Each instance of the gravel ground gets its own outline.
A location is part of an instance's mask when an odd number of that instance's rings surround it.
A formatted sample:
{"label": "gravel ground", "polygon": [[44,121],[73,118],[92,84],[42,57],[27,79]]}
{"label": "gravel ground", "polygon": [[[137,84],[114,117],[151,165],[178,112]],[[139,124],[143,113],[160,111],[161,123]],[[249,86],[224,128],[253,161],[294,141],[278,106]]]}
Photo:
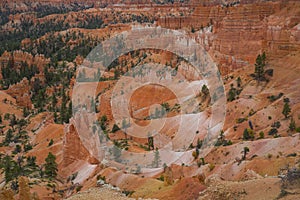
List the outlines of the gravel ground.
{"label": "gravel ground", "polygon": [[110,189],[106,187],[101,187],[97,188],[92,188],[86,191],[77,193],[77,194],[67,199],[70,200],[134,200],[136,199],[126,197],[125,195],[120,192]]}
{"label": "gravel ground", "polygon": [[[90,188],[89,190],[82,192],[80,192],[67,199],[68,200],[137,200],[136,198],[130,198],[125,196],[125,194],[121,193],[121,192],[114,189],[109,188],[109,186],[105,185],[104,187]],[[158,199],[148,199],[138,198],[138,200],[156,200]]]}

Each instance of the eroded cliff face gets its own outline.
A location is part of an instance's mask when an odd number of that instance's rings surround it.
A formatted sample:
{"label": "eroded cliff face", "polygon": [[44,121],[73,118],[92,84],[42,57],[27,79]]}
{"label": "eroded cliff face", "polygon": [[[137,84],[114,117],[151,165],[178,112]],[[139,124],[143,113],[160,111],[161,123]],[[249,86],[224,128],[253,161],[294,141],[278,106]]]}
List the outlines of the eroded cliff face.
{"label": "eroded cliff face", "polygon": [[300,41],[299,37],[300,31],[299,27],[300,15],[299,2],[293,1],[285,2],[272,2],[248,4],[241,4],[226,7],[222,6],[200,6],[196,7],[192,15],[186,17],[160,18],[157,23],[163,27],[174,29],[188,28],[194,32],[193,36],[202,44],[203,44],[210,53],[213,58],[217,62],[222,73],[226,74],[235,69],[254,63],[257,55],[262,51],[266,51],[268,57],[282,57],[292,52],[300,49]]}
{"label": "eroded cliff face", "polygon": [[17,50],[13,52],[13,53],[5,51],[1,56],[0,59],[0,69],[2,65],[6,66],[9,61],[9,60],[13,59],[14,61],[14,66],[16,69],[17,71],[20,67],[22,62],[26,62],[29,66],[36,65],[39,71],[43,71],[45,65],[49,63],[50,59],[45,57],[44,55],[38,55],[40,54],[33,55],[27,52],[21,51],[22,50]]}
{"label": "eroded cliff face", "polygon": [[88,163],[93,164],[98,164],[99,162],[98,160],[91,156],[89,152],[84,146],[81,141],[79,136],[74,125],[70,124],[65,127],[65,134],[63,148],[63,157],[62,168],[66,168],[70,165],[79,160],[87,161]]}
{"label": "eroded cliff face", "polygon": [[30,96],[30,87],[31,89],[29,82],[25,77],[23,80],[16,84],[10,86],[6,93],[12,96],[12,97],[16,99],[17,106],[18,105],[24,107],[31,108],[32,106],[32,102]]}
{"label": "eroded cliff face", "polygon": [[[49,59],[47,59],[42,55],[36,55],[34,56],[26,52],[18,50],[13,52],[9,52],[5,51],[0,58],[0,80],[3,80],[2,73],[2,67],[11,67],[10,71],[11,70],[15,70],[17,73],[21,73],[22,69],[22,66],[27,66],[30,68],[36,67],[36,69],[39,73],[32,77],[31,80],[24,78],[19,82],[15,84],[10,85],[6,93],[10,95],[15,98],[18,106],[26,107],[32,109],[31,93],[31,89],[34,83],[34,79],[37,78],[43,83],[45,78],[43,73],[44,67],[49,61]],[[11,66],[7,64],[11,61]]]}

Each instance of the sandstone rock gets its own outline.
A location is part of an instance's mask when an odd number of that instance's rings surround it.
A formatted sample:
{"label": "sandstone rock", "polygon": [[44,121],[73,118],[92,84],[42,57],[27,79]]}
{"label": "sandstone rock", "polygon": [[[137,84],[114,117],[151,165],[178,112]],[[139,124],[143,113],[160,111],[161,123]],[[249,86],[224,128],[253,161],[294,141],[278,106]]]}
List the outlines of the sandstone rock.
{"label": "sandstone rock", "polygon": [[165,169],[164,176],[164,184],[165,186],[170,185],[174,184],[173,183],[173,176],[172,169],[170,167],[166,167]]}
{"label": "sandstone rock", "polygon": [[67,130],[66,134],[65,132],[64,144],[63,157],[63,161],[62,166],[65,167],[79,160],[83,160],[87,161],[91,164],[98,164],[99,162],[96,158],[92,157],[88,151],[84,146],[81,141],[78,134],[75,129],[74,125],[70,124],[72,125],[68,125]]}
{"label": "sandstone rock", "polygon": [[26,77],[22,81],[16,84],[10,86],[6,93],[10,95],[14,98],[16,99],[16,101],[17,105],[29,108],[33,107],[32,106],[32,104],[30,96],[30,88],[29,82]]}
{"label": "sandstone rock", "polygon": [[264,178],[255,172],[255,171],[248,169],[243,175],[242,180],[248,180],[259,179]]}
{"label": "sandstone rock", "polygon": [[[200,43],[204,45],[211,54],[213,59],[217,61],[220,70],[222,74],[227,74],[235,69],[254,63],[257,55],[261,53],[261,49],[267,52],[268,57],[281,57],[300,49],[300,43],[299,36],[300,32],[298,27],[299,17],[296,10],[297,6],[299,7],[299,2],[279,2],[253,3],[254,1],[242,1],[242,3],[248,3],[229,7],[215,6],[202,6],[198,4],[191,16],[177,17],[161,17],[157,22],[160,26],[173,29],[179,29],[189,27],[189,32],[193,27],[197,32],[194,36]],[[204,29],[209,26],[211,29]]]}
{"label": "sandstone rock", "polygon": [[31,199],[30,196],[30,189],[28,183],[28,178],[26,177],[22,177],[22,176],[18,178],[19,188],[19,199],[25,200],[29,200]]}

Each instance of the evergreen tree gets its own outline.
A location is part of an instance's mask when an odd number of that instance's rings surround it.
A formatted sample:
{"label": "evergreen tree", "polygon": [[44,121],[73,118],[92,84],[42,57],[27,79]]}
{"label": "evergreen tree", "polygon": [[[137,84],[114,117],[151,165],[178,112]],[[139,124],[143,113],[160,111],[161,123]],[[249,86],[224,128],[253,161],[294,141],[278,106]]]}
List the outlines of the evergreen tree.
{"label": "evergreen tree", "polygon": [[105,115],[103,115],[100,120],[100,126],[102,131],[105,131],[106,130],[107,122],[107,116]]}
{"label": "evergreen tree", "polygon": [[12,116],[11,114],[10,121],[10,125],[14,131],[14,127],[17,123],[17,120],[15,114],[13,114]]}
{"label": "evergreen tree", "polygon": [[156,168],[158,168],[161,162],[159,152],[157,148],[154,152],[154,159],[152,163],[152,166]]}
{"label": "evergreen tree", "polygon": [[52,111],[56,110],[56,108],[57,100],[56,95],[55,92],[52,96]]}
{"label": "evergreen tree", "polygon": [[57,170],[57,164],[55,160],[56,160],[56,156],[54,155],[53,155],[50,151],[46,159],[45,160],[46,164],[45,162],[45,174],[51,179],[56,177],[57,175],[58,168]]}
{"label": "evergreen tree", "polygon": [[250,150],[249,149],[248,147],[244,147],[243,151],[242,152],[243,156],[242,154],[242,160],[245,160],[246,158],[246,156]]}
{"label": "evergreen tree", "polygon": [[14,151],[12,152],[16,154],[21,152],[22,150],[21,146],[18,144],[17,144]]}
{"label": "evergreen tree", "polygon": [[257,80],[260,81],[262,80],[264,76],[264,71],[265,73],[264,69],[266,64],[266,57],[265,52],[261,55],[259,54],[256,59],[255,68],[255,75]]}
{"label": "evergreen tree", "polygon": [[282,112],[282,113],[285,117],[286,118],[287,118],[291,111],[290,107],[288,102],[285,102]]}
{"label": "evergreen tree", "polygon": [[121,129],[117,126],[119,125],[114,124],[112,128],[112,133],[114,133],[119,130]]}
{"label": "evergreen tree", "polygon": [[231,87],[228,93],[228,99],[227,100],[231,102],[231,101],[235,100],[236,96],[236,90],[233,86],[233,84],[231,84]]}
{"label": "evergreen tree", "polygon": [[153,136],[150,136],[149,134],[148,139],[148,149],[150,150],[154,150],[154,143]]}
{"label": "evergreen tree", "polygon": [[296,129],[296,125],[295,121],[293,117],[291,117],[291,120],[289,125],[289,129],[290,131],[294,131]]}
{"label": "evergreen tree", "polygon": [[196,148],[200,149],[202,147],[203,141],[198,138],[197,141],[197,143]]}
{"label": "evergreen tree", "polygon": [[239,76],[236,81],[237,81],[237,87],[241,87],[241,78]]}
{"label": "evergreen tree", "polygon": [[118,69],[115,69],[114,74],[114,79],[116,80],[120,77],[121,73]]}
{"label": "evergreen tree", "polygon": [[204,95],[205,96],[209,95],[209,91],[208,87],[204,84],[202,87],[201,91]]}
{"label": "evergreen tree", "polygon": [[2,167],[5,175],[5,179],[6,183],[7,183],[15,178],[16,166],[17,166],[16,163],[10,156],[7,155],[3,158],[2,163]]}
{"label": "evergreen tree", "polygon": [[36,157],[34,156],[28,156],[26,162],[26,166],[31,168],[35,168],[34,169],[38,167],[36,163]]}
{"label": "evergreen tree", "polygon": [[254,138],[254,134],[253,130],[245,128],[243,134],[243,140],[253,140]]}
{"label": "evergreen tree", "polygon": [[6,134],[6,136],[3,142],[4,145],[8,145],[9,143],[13,141],[13,136],[14,138],[13,131],[10,129],[9,129]]}
{"label": "evergreen tree", "polygon": [[57,123],[58,123],[58,118],[56,110],[55,109],[54,116],[54,122]]}
{"label": "evergreen tree", "polygon": [[23,110],[23,117],[27,117],[30,113],[27,107],[24,107]]}

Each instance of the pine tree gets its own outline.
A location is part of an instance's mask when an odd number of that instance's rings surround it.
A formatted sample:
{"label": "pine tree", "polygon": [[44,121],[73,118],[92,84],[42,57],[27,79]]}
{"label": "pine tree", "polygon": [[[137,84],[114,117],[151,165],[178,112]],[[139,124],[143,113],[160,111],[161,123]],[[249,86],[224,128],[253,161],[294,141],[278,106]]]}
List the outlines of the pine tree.
{"label": "pine tree", "polygon": [[243,134],[243,140],[251,140],[249,139],[253,140],[254,138],[254,134],[253,130],[245,128]]}
{"label": "pine tree", "polygon": [[120,130],[120,129],[117,124],[114,124],[112,128],[112,133],[114,133],[119,130]]}
{"label": "pine tree", "polygon": [[8,145],[9,143],[13,141],[13,135],[14,137],[13,132],[11,129],[9,129],[6,134],[6,136],[3,142],[4,145]]}
{"label": "pine tree", "polygon": [[248,147],[244,147],[243,151],[242,152],[243,156],[242,154],[242,160],[245,160],[246,158],[246,156],[250,150],[249,149]]}
{"label": "pine tree", "polygon": [[2,166],[5,176],[5,182],[7,183],[15,178],[16,174],[15,171],[16,173],[16,168],[17,164],[16,163],[10,156],[6,155],[3,159],[2,162]]}
{"label": "pine tree", "polygon": [[15,114],[13,114],[10,119],[10,125],[14,131],[14,127],[17,123],[17,120]]}
{"label": "pine tree", "polygon": [[294,131],[296,129],[296,125],[295,121],[293,117],[291,117],[291,120],[289,125],[289,129],[290,131]]}
{"label": "pine tree", "polygon": [[56,94],[54,93],[52,96],[52,109],[53,111],[56,110],[56,106],[57,102]]}
{"label": "pine tree", "polygon": [[56,110],[55,109],[54,116],[54,122],[57,123],[58,123],[58,118]]}
{"label": "pine tree", "polygon": [[26,117],[30,114],[30,113],[27,107],[24,107],[23,110],[23,116]]}
{"label": "pine tree", "polygon": [[239,76],[236,81],[237,81],[237,87],[241,87],[241,78]]}
{"label": "pine tree", "polygon": [[154,143],[153,136],[150,136],[149,134],[148,139],[148,148],[149,150],[153,150],[154,148]]}
{"label": "pine tree", "polygon": [[56,160],[56,156],[54,155],[53,155],[50,151],[46,159],[45,160],[46,164],[45,162],[45,174],[51,179],[56,177],[57,175],[58,168],[57,170],[57,164],[55,160]]}
{"label": "pine tree", "polygon": [[208,87],[204,84],[201,89],[201,92],[204,94],[205,98],[208,94],[209,96],[209,91]]}
{"label": "pine tree", "polygon": [[156,168],[158,168],[161,162],[159,152],[157,148],[154,152],[154,159],[152,163],[152,166]]}
{"label": "pine tree", "polygon": [[36,163],[36,157],[34,156],[28,156],[26,159],[26,167],[33,169],[36,169],[38,167]]}
{"label": "pine tree", "polygon": [[291,110],[288,102],[285,102],[282,113],[285,117],[286,118],[288,118],[289,113],[290,115]]}
{"label": "pine tree", "polygon": [[264,76],[264,71],[265,73],[264,69],[266,64],[266,57],[265,52],[261,55],[259,54],[256,59],[255,68],[255,75],[257,80],[260,81],[261,81]]}
{"label": "pine tree", "polygon": [[234,100],[235,100],[236,96],[236,90],[233,86],[232,84],[231,87],[228,93],[228,99],[227,100],[231,102]]}
{"label": "pine tree", "polygon": [[265,52],[263,52],[261,57],[262,59],[262,63],[264,68],[266,65],[266,56]]}

